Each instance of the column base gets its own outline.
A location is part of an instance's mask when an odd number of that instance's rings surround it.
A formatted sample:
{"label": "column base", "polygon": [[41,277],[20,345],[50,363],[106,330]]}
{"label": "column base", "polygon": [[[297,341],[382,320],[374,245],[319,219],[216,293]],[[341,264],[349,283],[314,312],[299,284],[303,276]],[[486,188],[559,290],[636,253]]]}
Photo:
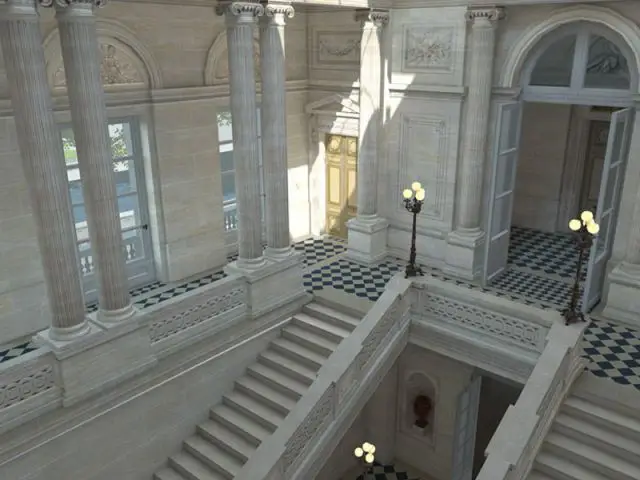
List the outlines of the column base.
{"label": "column base", "polygon": [[51,327],[46,331],[50,340],[56,342],[68,342],[82,337],[88,334],[93,330],[87,318],[83,323],[72,327]]}
{"label": "column base", "polygon": [[136,321],[111,325],[101,324],[95,321],[88,322],[89,331],[83,335],[72,340],[63,341],[52,339],[52,332],[45,330],[35,335],[35,341],[50,348],[56,359],[63,396],[63,406],[67,407],[107,390],[116,384],[142,373],[156,364],[158,359],[152,353],[148,325]]}
{"label": "column base", "polygon": [[247,268],[246,264],[235,262],[229,264],[224,268],[227,274],[240,276],[245,280],[247,289],[247,308],[250,319],[256,319],[274,310],[293,302],[297,302],[306,298],[311,302],[312,296],[307,293],[303,285],[302,254],[293,251],[285,257],[279,259],[267,258],[258,266],[254,268]]}
{"label": "column base", "polygon": [[387,233],[389,224],[387,220],[378,216],[370,217],[357,217],[352,219],[347,222],[348,230],[348,247],[344,258],[360,263],[369,265],[381,262],[387,257]]}
{"label": "column base", "polygon": [[607,296],[605,305],[601,313],[606,319],[618,324],[623,324],[631,328],[640,329],[640,317],[637,315],[640,310],[640,266],[622,262],[612,269],[608,277],[609,281]]}
{"label": "column base", "polygon": [[476,281],[482,276],[482,263],[484,251],[485,239],[485,233],[479,229],[467,231],[455,231],[450,233],[447,237],[447,243],[445,255],[445,265],[442,270],[446,274],[466,280],[471,281]]}
{"label": "column base", "polygon": [[125,307],[121,309],[115,310],[107,310],[99,309],[97,313],[97,319],[100,323],[107,324],[115,324],[129,319],[135,316],[138,310],[131,303]]}

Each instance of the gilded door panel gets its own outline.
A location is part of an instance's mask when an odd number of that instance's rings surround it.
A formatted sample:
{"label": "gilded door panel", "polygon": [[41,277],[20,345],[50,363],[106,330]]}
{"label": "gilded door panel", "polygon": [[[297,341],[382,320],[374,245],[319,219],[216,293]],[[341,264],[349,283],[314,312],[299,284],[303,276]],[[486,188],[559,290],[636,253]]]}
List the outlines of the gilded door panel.
{"label": "gilded door panel", "polygon": [[338,135],[327,135],[325,142],[326,166],[326,230],[328,234],[340,237],[347,237],[346,221],[357,214],[356,202],[357,138]]}

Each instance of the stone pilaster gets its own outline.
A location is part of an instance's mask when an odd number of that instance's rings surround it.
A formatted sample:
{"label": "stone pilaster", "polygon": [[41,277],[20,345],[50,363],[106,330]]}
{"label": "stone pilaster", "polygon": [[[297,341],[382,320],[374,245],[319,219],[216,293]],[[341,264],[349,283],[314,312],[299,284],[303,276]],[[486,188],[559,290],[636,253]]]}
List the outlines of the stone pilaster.
{"label": "stone pilaster", "polygon": [[35,0],[9,0],[0,11],[0,40],[9,86],[23,168],[29,189],[32,207],[36,223],[39,244],[50,308],[52,317],[48,337],[56,341],[65,341],[89,333],[89,325],[86,319],[80,274],[77,259],[74,225],[72,217],[65,164],[58,129],[53,116],[49,85],[47,81],[44,53]]}
{"label": "stone pilaster", "polygon": [[106,4],[105,0],[46,0],[40,2],[46,6],[55,3],[68,94],[89,229],[90,240],[96,260],[96,271],[99,287],[99,306],[98,319],[108,323],[114,323],[131,317],[135,311],[132,305],[129,293],[113,169],[111,148],[107,125],[108,121],[100,69],[101,59],[97,35],[96,20],[93,9]]}
{"label": "stone pilaster", "polygon": [[360,45],[359,133],[358,146],[357,195],[357,217],[348,222],[348,247],[347,256],[353,260],[369,263],[376,263],[386,256],[386,241],[388,221],[378,216],[377,205],[378,177],[378,162],[381,155],[385,117],[383,113],[386,90],[386,77],[384,53],[384,30],[389,21],[389,12],[381,10],[367,10],[357,10],[355,17],[362,25],[362,35]]}
{"label": "stone pilaster", "polygon": [[260,42],[262,93],[261,117],[262,133],[262,152],[266,202],[267,256],[275,259],[290,255],[292,250],[290,244],[288,170],[286,118],[287,114],[286,99],[285,38],[285,20],[294,17],[294,8],[289,4],[264,4],[265,14],[260,20]]}
{"label": "stone pilaster", "polygon": [[238,226],[238,259],[236,263],[238,268],[248,269],[257,268],[264,264],[261,239],[262,234],[258,126],[256,112],[256,74],[254,66],[254,29],[257,23],[257,17],[264,14],[264,7],[256,2],[223,2],[216,7],[217,14],[225,16],[227,28],[227,43],[229,70],[230,104],[234,150],[234,160]]}
{"label": "stone pilaster", "polygon": [[468,80],[467,108],[464,119],[464,134],[462,142],[462,156],[460,182],[456,204],[457,208],[456,229],[449,236],[446,257],[447,269],[449,273],[473,280],[481,273],[481,260],[484,243],[484,233],[481,227],[483,183],[492,86],[492,78],[495,53],[495,33],[497,21],[503,17],[503,10],[499,8],[473,8],[466,11],[466,17],[471,25],[471,34],[469,38],[469,60],[470,64]]}

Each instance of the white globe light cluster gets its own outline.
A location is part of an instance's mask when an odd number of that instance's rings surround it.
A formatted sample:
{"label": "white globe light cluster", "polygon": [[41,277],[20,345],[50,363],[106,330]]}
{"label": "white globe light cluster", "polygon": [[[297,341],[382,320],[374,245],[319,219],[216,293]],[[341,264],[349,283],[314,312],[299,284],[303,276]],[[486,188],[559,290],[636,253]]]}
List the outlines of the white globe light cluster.
{"label": "white globe light cluster", "polygon": [[376,450],[376,446],[368,442],[364,442],[361,447],[357,447],[354,451],[354,455],[358,458],[363,458],[366,464],[371,464],[374,462],[375,458],[374,454]]}
{"label": "white globe light cluster", "polygon": [[592,235],[596,235],[599,231],[599,225],[595,221],[593,213],[590,211],[583,211],[580,216],[580,219],[572,219],[569,223],[569,227],[572,231],[576,232],[581,229],[582,226],[585,226],[587,231]]}
{"label": "white globe light cluster", "polygon": [[420,182],[413,182],[410,189],[403,190],[403,197],[408,200],[415,195],[415,198],[419,201],[424,201],[425,197],[425,191]]}

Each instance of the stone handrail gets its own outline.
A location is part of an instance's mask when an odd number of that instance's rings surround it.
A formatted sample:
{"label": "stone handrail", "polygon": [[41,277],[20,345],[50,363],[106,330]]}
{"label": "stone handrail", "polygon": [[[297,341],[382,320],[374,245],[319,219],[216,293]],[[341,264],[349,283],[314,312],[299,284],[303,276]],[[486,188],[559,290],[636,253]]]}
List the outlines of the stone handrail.
{"label": "stone handrail", "polygon": [[289,414],[279,428],[268,441],[263,443],[244,466],[239,475],[244,480],[285,479],[298,478],[296,471],[306,455],[336,418],[336,414],[355,393],[355,387],[362,387],[363,380],[370,368],[371,360],[377,359],[379,350],[388,349],[401,338],[400,333],[408,333],[410,301],[409,289],[411,282],[396,275],[383,294],[354,330],[338,347],[318,373],[316,380],[309,390]]}
{"label": "stone handrail", "polygon": [[581,342],[586,323],[568,326],[556,322],[549,331],[546,345],[535,367],[515,404],[510,406],[498,427],[487,448],[485,464],[475,480],[520,480],[526,477],[530,471],[536,456],[571,385],[584,369],[586,362],[581,356]]}
{"label": "stone handrail", "polygon": [[61,402],[61,393],[56,376],[56,362],[52,352],[37,350],[26,354],[20,358],[20,362],[7,362],[0,365],[0,434],[45,412],[58,407]]}

